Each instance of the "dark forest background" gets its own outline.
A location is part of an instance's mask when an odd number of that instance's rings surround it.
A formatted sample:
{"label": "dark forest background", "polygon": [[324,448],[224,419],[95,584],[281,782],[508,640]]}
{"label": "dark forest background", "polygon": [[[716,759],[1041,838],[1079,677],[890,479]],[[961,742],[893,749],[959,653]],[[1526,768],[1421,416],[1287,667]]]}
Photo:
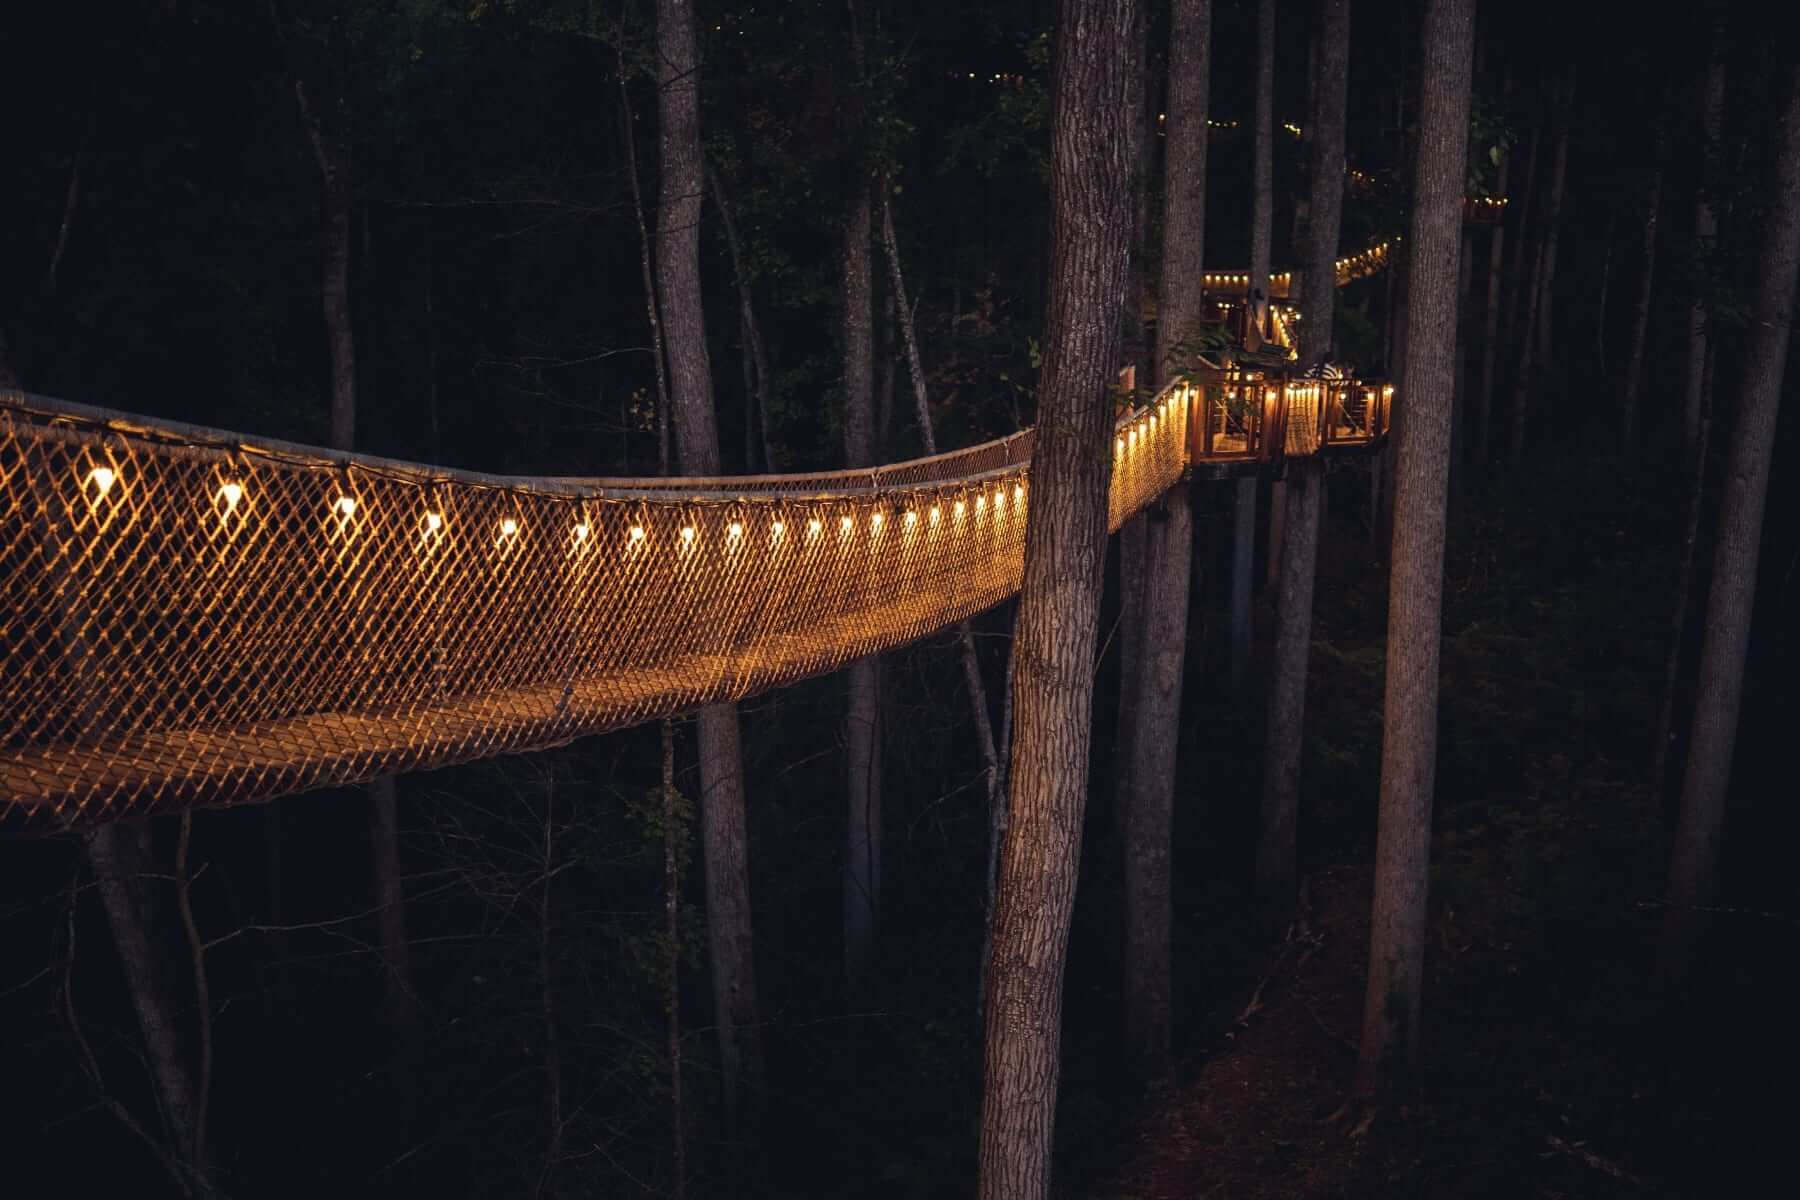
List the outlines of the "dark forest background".
{"label": "dark forest background", "polygon": [[[1479,141],[1516,143],[1545,118],[1535,89],[1573,65],[1578,79],[1556,310],[1558,359],[1536,377],[1529,460],[1520,472],[1459,468],[1446,592],[1443,716],[1426,1034],[1437,1090],[1407,1128],[1352,1151],[1333,1185],[1351,1194],[1699,1194],[1746,1177],[1780,1142],[1795,1047],[1788,962],[1800,937],[1790,690],[1800,563],[1794,405],[1780,426],[1718,915],[1691,1011],[1671,1030],[1639,1004],[1662,884],[1674,790],[1649,776],[1686,484],[1674,437],[1688,300],[1697,287],[1717,301],[1717,454],[1729,428],[1779,81],[1791,51],[1734,5],[1723,162],[1698,154],[1691,95],[1704,68],[1697,13],[1525,2],[1482,9],[1475,107]],[[656,109],[644,5],[565,0],[75,1],[0,12],[9,89],[0,113],[0,355],[27,391],[305,443],[326,440],[329,368],[319,302],[319,177],[292,90],[296,70],[333,96],[355,157],[353,272],[361,451],[500,473],[616,476],[656,470],[654,395],[627,151],[654,186]],[[404,1037],[380,1020],[363,794],[326,792],[194,818],[195,903],[207,938],[216,1049],[212,1138],[227,1191],[237,1194],[665,1195],[669,1150],[658,732],[653,727],[399,781],[419,1017]],[[1045,273],[1049,3],[932,1],[883,5],[866,85],[844,71],[842,5],[700,3],[707,154],[730,194],[774,370],[766,450],[745,412],[732,264],[710,201],[701,242],[724,457],[728,471],[838,467],[837,277],[851,107],[876,115],[941,438],[952,448],[1030,424]],[[770,1078],[751,1133],[729,1142],[718,1119],[697,861],[690,861],[683,921],[686,1119],[696,1194],[962,1195],[972,1179],[981,1046],[976,996],[988,824],[958,663],[947,634],[889,655],[884,698],[887,880],[877,981],[853,1000],[841,979],[842,681],[819,679],[744,705],[752,880]],[[169,1181],[102,1099],[155,1123],[130,1003],[73,839],[0,841],[0,1143],[15,1194],[161,1193]],[[1178,1045],[1187,1084],[1232,1052],[1249,996],[1285,968],[1247,918],[1263,702],[1222,682],[1228,495],[1204,489],[1176,834]],[[1373,841],[1386,583],[1362,466],[1333,473],[1315,625],[1301,854],[1316,879],[1359,878]],[[1180,1091],[1141,1097],[1116,1075],[1118,897],[1106,737],[1099,738],[1068,982],[1059,1176],[1074,1194],[1109,1191]],[[1353,29],[1348,158],[1377,181],[1346,200],[1345,251],[1404,228],[1409,124],[1416,110],[1418,11],[1403,0],[1357,0]],[[1660,153],[1666,170],[1645,397],[1648,448],[1621,455],[1615,430],[1646,187]],[[1250,138],[1220,127],[1210,148],[1206,264],[1241,269],[1248,252]],[[1249,115],[1253,4],[1216,4],[1211,111],[1225,124]],[[1340,348],[1365,371],[1383,370],[1387,278],[1340,292]],[[1306,20],[1283,5],[1275,120],[1297,120],[1306,103]],[[545,975],[569,1122],[558,1162],[544,1157]],[[1325,1152],[1251,1132],[1218,1158],[1263,1175]],[[1718,196],[1723,228],[1704,279],[1685,266],[1695,188]],[[1276,136],[1276,262],[1286,264],[1300,152]],[[878,388],[909,386],[878,281]],[[990,688],[1002,685],[1008,612],[977,622]],[[883,459],[920,452],[903,399],[887,404]],[[1629,1167],[1635,1184],[1544,1146],[1545,1130]],[[265,874],[272,826],[286,867],[278,899]],[[1118,685],[1110,657],[1100,666],[1101,730]],[[1474,296],[1485,288],[1485,232],[1477,230]]]}

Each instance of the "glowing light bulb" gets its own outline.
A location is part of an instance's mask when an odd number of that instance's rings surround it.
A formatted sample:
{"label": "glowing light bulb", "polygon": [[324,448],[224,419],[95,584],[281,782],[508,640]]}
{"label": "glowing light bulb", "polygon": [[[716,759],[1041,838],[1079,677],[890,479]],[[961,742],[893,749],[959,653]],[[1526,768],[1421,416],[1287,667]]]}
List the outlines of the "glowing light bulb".
{"label": "glowing light bulb", "polygon": [[233,481],[222,485],[219,493],[228,508],[233,508],[242,497],[243,491],[241,484]]}
{"label": "glowing light bulb", "polygon": [[435,533],[441,529],[443,522],[443,518],[441,514],[436,512],[427,512],[424,519],[426,528],[428,532]]}
{"label": "glowing light bulb", "polygon": [[728,534],[730,538],[735,539],[741,537],[743,530],[741,522],[733,521],[728,527]]}
{"label": "glowing light bulb", "polygon": [[850,532],[853,527],[853,519],[848,516],[841,518],[840,525],[841,531],[846,532]]}
{"label": "glowing light bulb", "polygon": [[347,495],[342,495],[337,499],[335,507],[341,517],[348,518],[354,515],[357,507],[356,499]]}
{"label": "glowing light bulb", "polygon": [[1014,498],[1017,502],[1023,500],[1025,490],[1023,484],[1019,484],[1014,486]]}
{"label": "glowing light bulb", "polygon": [[110,467],[94,467],[89,474],[88,480],[98,491],[101,496],[105,496],[110,490],[116,479],[115,473]]}
{"label": "glowing light bulb", "polygon": [[917,514],[911,511],[905,512],[904,522],[907,526],[911,526],[915,524],[917,519]]}
{"label": "glowing light bulb", "polygon": [[929,512],[929,516],[930,522],[934,525],[938,523],[941,513],[939,505],[933,505]]}
{"label": "glowing light bulb", "polygon": [[697,534],[695,527],[691,526],[686,526],[681,531],[680,535],[684,543],[692,544]]}
{"label": "glowing light bulb", "polygon": [[808,527],[809,533],[816,534],[820,532],[822,528],[822,521],[817,518],[809,519]]}
{"label": "glowing light bulb", "polygon": [[985,510],[986,502],[986,495],[977,495],[975,503],[976,511],[980,512]]}
{"label": "glowing light bulb", "polygon": [[785,526],[783,522],[777,520],[771,524],[771,532],[774,536],[779,537],[784,533]]}
{"label": "glowing light bulb", "polygon": [[874,528],[878,529],[882,523],[883,517],[882,513],[877,512],[871,515],[871,523]]}
{"label": "glowing light bulb", "polygon": [[576,541],[584,541],[588,538],[590,531],[590,527],[586,522],[575,525],[573,528],[573,534]]}
{"label": "glowing light bulb", "polygon": [[1123,452],[1126,447],[1125,437],[1118,437],[1116,440],[1116,452]]}
{"label": "glowing light bulb", "polygon": [[959,499],[955,504],[954,510],[956,515],[960,517],[964,514],[965,508],[965,502]]}
{"label": "glowing light bulb", "polygon": [[518,523],[514,518],[508,517],[501,520],[500,525],[500,531],[503,536],[511,537],[518,532]]}
{"label": "glowing light bulb", "polygon": [[646,532],[642,526],[633,525],[629,530],[628,537],[631,542],[638,542],[644,540],[646,536]]}

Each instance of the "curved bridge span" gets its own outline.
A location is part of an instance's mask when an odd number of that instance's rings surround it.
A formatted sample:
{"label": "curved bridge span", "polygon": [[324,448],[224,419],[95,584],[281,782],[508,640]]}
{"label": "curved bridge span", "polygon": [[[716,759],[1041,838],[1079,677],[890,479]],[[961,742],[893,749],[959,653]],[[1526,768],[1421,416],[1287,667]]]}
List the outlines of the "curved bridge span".
{"label": "curved bridge span", "polygon": [[[553,745],[813,677],[951,625],[1014,594],[1021,580],[1034,438],[1029,431],[955,452],[866,471],[701,480],[500,478],[326,451],[105,411],[15,392],[0,392],[0,825],[50,830],[140,813],[232,804]],[[1114,530],[1197,466],[1230,473],[1376,442],[1385,434],[1391,390],[1356,381],[1296,381],[1233,373],[1177,384],[1118,420],[1109,519]]]}

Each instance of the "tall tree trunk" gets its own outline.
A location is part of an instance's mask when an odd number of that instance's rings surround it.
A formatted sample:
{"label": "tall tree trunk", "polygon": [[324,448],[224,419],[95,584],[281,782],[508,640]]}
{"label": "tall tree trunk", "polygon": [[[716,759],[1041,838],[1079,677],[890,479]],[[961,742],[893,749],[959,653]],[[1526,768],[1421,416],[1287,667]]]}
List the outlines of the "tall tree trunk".
{"label": "tall tree trunk", "polygon": [[1171,488],[1146,525],[1146,584],[1134,740],[1128,747],[1130,789],[1124,820],[1125,871],[1124,1024],[1126,1056],[1140,1078],[1164,1077],[1170,1069],[1172,1015],[1170,850],[1185,652],[1193,533],[1191,500],[1186,485]]}
{"label": "tall tree trunk", "polygon": [[1535,351],[1538,344],[1535,332],[1539,319],[1540,283],[1545,256],[1545,242],[1540,239],[1535,248],[1528,287],[1529,293],[1521,326],[1515,330],[1519,361],[1513,389],[1509,418],[1507,466],[1511,476],[1516,479],[1523,463],[1527,435],[1531,395],[1535,381]]}
{"label": "tall tree trunk", "polygon": [[[312,104],[302,81],[295,81],[295,92],[322,180],[321,225],[322,272],[321,295],[331,366],[330,444],[334,450],[353,450],[357,415],[354,340],[349,297],[352,202],[351,156],[346,137],[331,128]],[[396,791],[392,776],[369,783],[371,866],[374,896],[384,969],[384,1014],[395,1029],[410,1029],[414,1015],[414,998],[399,852],[399,828]]]}
{"label": "tall tree trunk", "polygon": [[1709,6],[1711,30],[1708,68],[1700,95],[1701,172],[1695,200],[1693,246],[1693,292],[1689,308],[1687,353],[1682,414],[1682,445],[1691,455],[1698,441],[1702,392],[1710,322],[1710,282],[1718,223],[1711,190],[1716,186],[1726,80],[1724,19],[1720,6]]}
{"label": "tall tree trunk", "polygon": [[1647,197],[1642,236],[1641,270],[1633,306],[1631,338],[1626,367],[1620,429],[1620,449],[1629,458],[1635,448],[1642,398],[1642,384],[1655,271],[1657,231],[1664,173],[1664,161],[1660,136]]}
{"label": "tall tree trunk", "polygon": [[[906,359],[913,384],[915,416],[925,454],[934,456],[938,451],[912,309],[908,299],[892,211],[892,188],[882,187],[882,236],[889,268],[889,278]],[[963,621],[957,627],[959,651],[977,736],[977,747],[984,765],[985,788],[991,811],[1004,806],[1001,747],[997,750],[986,689],[970,623]],[[1004,816],[995,819],[997,828],[1004,829]],[[997,854],[997,841],[989,850]]]}
{"label": "tall tree trunk", "polygon": [[[680,468],[691,475],[717,475],[720,455],[700,280],[698,242],[703,185],[697,54],[693,8],[689,0],[657,0],[657,46],[660,167],[655,264],[658,302],[667,343],[671,409]],[[744,1091],[760,1086],[762,1053],[754,968],[743,771],[737,706],[728,702],[704,707],[698,717],[702,842],[710,956],[728,1129],[736,1129]]]}
{"label": "tall tree trunk", "polygon": [[[1487,284],[1485,297],[1481,376],[1471,427],[1472,461],[1478,476],[1485,474],[1490,462],[1495,374],[1500,335],[1502,283],[1506,237],[1504,219],[1493,223],[1489,251]],[[1496,194],[1505,197],[1512,157],[1510,151],[1503,151],[1497,172]]]}
{"label": "tall tree trunk", "polygon": [[1704,925],[1704,910],[1713,900],[1756,587],[1759,547],[1800,263],[1800,67],[1791,67],[1777,166],[1777,185],[1768,208],[1753,317],[1748,334],[1739,406],[1730,437],[1681,808],[1670,863],[1658,974],[1667,987],[1687,977]]}
{"label": "tall tree trunk", "polygon": [[775,471],[769,429],[770,389],[770,365],[746,270],[731,204],[717,170],[707,163],[705,173],[726,238],[738,294],[740,329],[743,340],[744,371],[747,380],[745,465],[747,470],[754,470],[759,450],[764,470]]}
{"label": "tall tree trunk", "polygon": [[1251,228],[1247,306],[1256,333],[1250,343],[1252,349],[1263,340],[1268,328],[1273,215],[1273,114],[1276,0],[1257,0],[1257,29],[1253,115],[1253,162]]}
{"label": "tall tree trunk", "polygon": [[[878,656],[858,660],[848,670],[848,704],[845,718],[848,761],[846,852],[843,886],[846,977],[853,994],[860,991],[873,955],[879,914],[881,843],[880,680]],[[873,375],[873,322],[871,262],[871,210],[869,188],[859,171],[844,232],[841,323],[844,359],[844,411],[845,467],[871,466],[876,459]]]}
{"label": "tall tree trunk", "polygon": [[185,1182],[198,1194],[210,1194],[210,1175],[198,1137],[203,1115],[198,1103],[194,1074],[184,1052],[169,990],[154,943],[151,896],[144,877],[155,870],[148,826],[114,823],[100,826],[87,836],[84,846],[112,932],[144,1041],[148,1066],[173,1158],[189,1176]]}
{"label": "tall tree trunk", "polygon": [[1423,85],[1414,205],[1409,238],[1409,327],[1403,392],[1408,410],[1400,429],[1395,467],[1396,513],[1391,573],[1379,815],[1367,993],[1354,1094],[1361,1104],[1378,1103],[1416,1062],[1436,752],[1449,411],[1455,340],[1455,294],[1471,88],[1474,0],[1428,0],[1423,30]]}
{"label": "tall tree trunk", "polygon": [[1125,290],[1131,217],[1128,79],[1136,46],[1135,2],[1059,0],[1052,79],[1050,271],[1037,449],[1034,456],[1019,618],[1009,832],[1002,854],[986,1019],[978,1194],[985,1200],[1037,1200],[1048,1194],[1060,1050],[1061,1000],[1085,806],[1099,603],[1104,570],[1113,419],[1107,395],[1120,345],[1116,315]]}
{"label": "tall tree trunk", "polygon": [[[1126,765],[1120,786],[1124,884],[1123,1034],[1127,1058],[1140,1079],[1163,1078],[1171,1067],[1172,1005],[1170,845],[1192,562],[1192,498],[1185,487],[1172,490],[1154,517],[1142,522],[1144,566],[1140,596],[1138,651],[1122,675],[1121,705],[1131,704],[1134,720],[1122,724],[1121,753]],[[1202,317],[1198,280],[1202,278],[1212,0],[1175,0],[1171,16],[1165,132],[1165,182],[1156,346],[1150,379],[1153,390],[1161,390],[1177,372],[1175,347],[1198,331]]]}
{"label": "tall tree trunk", "polygon": [[670,1082],[670,1121],[672,1152],[672,1195],[675,1200],[685,1200],[687,1168],[683,1097],[680,993],[681,938],[680,933],[680,886],[683,861],[678,849],[685,839],[675,781],[675,724],[671,718],[661,722],[661,793],[663,832],[664,906],[664,936],[666,943],[666,1035]]}
{"label": "tall tree trunk", "polygon": [[[1314,582],[1325,486],[1323,464],[1316,459],[1296,459],[1288,467],[1288,527],[1283,541],[1274,656],[1269,693],[1263,793],[1256,868],[1256,887],[1270,919],[1285,920],[1292,910],[1298,879],[1296,836],[1307,674],[1312,630]],[[1304,271],[1309,316],[1303,322],[1301,368],[1317,366],[1329,351],[1333,322],[1334,264],[1342,212],[1350,38],[1350,0],[1322,0],[1314,56],[1316,70],[1310,229]]]}
{"label": "tall tree trunk", "polygon": [[1535,241],[1532,235],[1531,221],[1538,182],[1538,169],[1544,140],[1541,116],[1533,125],[1528,139],[1522,188],[1516,192],[1516,204],[1509,204],[1509,214],[1514,217],[1514,232],[1511,238],[1511,263],[1504,276],[1506,298],[1503,307],[1505,317],[1501,340],[1516,343],[1521,339],[1520,324],[1526,296],[1535,294],[1535,289],[1527,287]]}
{"label": "tall tree trunk", "polygon": [[1576,82],[1572,67],[1570,73],[1558,90],[1555,114],[1555,138],[1544,225],[1538,320],[1538,363],[1547,370],[1553,365],[1553,328],[1554,290]]}

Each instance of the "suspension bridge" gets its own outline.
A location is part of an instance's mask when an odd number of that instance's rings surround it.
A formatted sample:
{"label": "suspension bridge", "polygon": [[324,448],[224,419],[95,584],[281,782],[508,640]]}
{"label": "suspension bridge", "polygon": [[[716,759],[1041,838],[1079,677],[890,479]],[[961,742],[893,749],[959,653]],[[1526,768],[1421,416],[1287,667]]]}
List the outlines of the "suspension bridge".
{"label": "suspension bridge", "polygon": [[[52,832],[125,816],[236,804],[556,745],[814,677],[953,625],[1015,594],[1022,577],[1034,434],[1029,430],[953,452],[867,470],[704,479],[508,478],[334,452],[3,391],[0,406],[0,826]],[[1189,376],[1135,408],[1122,403],[1114,440],[1108,519],[1115,530],[1192,471],[1211,477],[1277,469],[1289,458],[1368,450],[1386,435],[1394,390],[1385,384],[1232,368]],[[1386,261],[1386,250],[1339,263],[1340,281]]]}

